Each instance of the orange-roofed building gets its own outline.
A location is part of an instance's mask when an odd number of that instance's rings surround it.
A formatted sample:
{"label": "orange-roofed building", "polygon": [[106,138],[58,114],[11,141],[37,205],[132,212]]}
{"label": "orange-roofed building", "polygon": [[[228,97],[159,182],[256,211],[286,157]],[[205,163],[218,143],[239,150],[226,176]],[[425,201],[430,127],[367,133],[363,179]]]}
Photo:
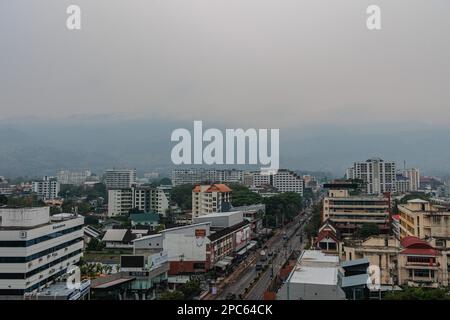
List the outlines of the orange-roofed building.
{"label": "orange-roofed building", "polygon": [[233,190],[224,184],[212,184],[208,185],[198,185],[193,188],[192,195],[192,218],[198,217],[202,215],[218,212],[222,212],[226,211],[231,207],[232,191]]}

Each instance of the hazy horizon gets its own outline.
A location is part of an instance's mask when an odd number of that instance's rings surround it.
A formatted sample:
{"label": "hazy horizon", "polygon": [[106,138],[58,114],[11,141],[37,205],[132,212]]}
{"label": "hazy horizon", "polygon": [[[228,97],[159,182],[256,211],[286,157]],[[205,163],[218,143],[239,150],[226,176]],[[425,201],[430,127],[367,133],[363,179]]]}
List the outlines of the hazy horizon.
{"label": "hazy horizon", "polygon": [[[66,0],[5,0],[0,3],[0,130],[3,139],[0,148],[0,175],[40,174],[63,168],[88,167],[100,169],[111,166],[132,166],[144,170],[156,167],[170,167],[170,131],[180,127],[192,128],[193,120],[202,120],[207,127],[228,128],[280,128],[280,165],[294,169],[329,171],[340,176],[354,162],[377,156],[416,167],[429,174],[450,174],[450,100],[450,34],[450,1],[390,0],[185,0],[77,0],[82,12],[82,29],[74,32],[66,29],[66,8],[73,2]],[[366,7],[375,3],[381,7],[382,30],[370,32],[366,27]]]}

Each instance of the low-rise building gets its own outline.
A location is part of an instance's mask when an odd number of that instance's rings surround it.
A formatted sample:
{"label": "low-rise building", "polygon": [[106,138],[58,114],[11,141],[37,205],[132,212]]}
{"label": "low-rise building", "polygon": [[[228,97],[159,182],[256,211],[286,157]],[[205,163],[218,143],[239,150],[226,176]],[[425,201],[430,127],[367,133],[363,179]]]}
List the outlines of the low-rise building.
{"label": "low-rise building", "polygon": [[399,253],[398,258],[399,271],[398,273],[400,285],[434,287],[448,287],[448,259],[447,255],[440,252],[428,242],[412,236],[407,236],[402,238],[401,243],[402,248]]}
{"label": "low-rise building", "polygon": [[158,214],[154,213],[131,213],[130,216],[131,223],[132,227],[135,227],[139,225],[154,228],[158,226],[159,225],[160,217]]}
{"label": "low-rise building", "polygon": [[400,250],[400,242],[394,237],[386,235],[381,235],[379,236],[372,236],[364,240],[347,240],[343,245],[343,257],[346,261],[367,258],[371,265],[377,265],[380,269],[380,285],[393,285],[398,283],[398,274],[397,270],[398,254]]}
{"label": "low-rise building", "polygon": [[339,273],[339,257],[334,255],[329,255],[317,250],[305,250],[298,259],[295,266],[277,294],[277,300],[346,300],[346,295],[340,286],[338,277]]}
{"label": "low-rise building", "polygon": [[382,286],[386,286],[392,290],[396,285],[407,286],[444,287],[448,286],[448,274],[449,266],[448,253],[445,248],[441,250],[435,246],[434,240],[430,241],[426,241],[413,236],[406,236],[400,241],[394,237],[390,236],[373,236],[363,241],[346,242],[343,248],[345,260],[350,261],[356,259],[367,258],[371,265],[379,267],[380,273],[380,282]]}
{"label": "low-rise building", "polygon": [[390,229],[390,198],[382,196],[373,196],[351,195],[348,189],[341,189],[330,184],[326,185],[329,189],[328,195],[323,200],[323,221],[330,220],[333,224],[340,232],[342,236],[351,235],[364,224],[375,224],[378,226],[380,233],[388,233]]}
{"label": "low-rise building", "polygon": [[433,238],[445,240],[450,238],[450,211],[448,208],[441,206],[432,204],[428,201],[420,199],[413,199],[415,200],[410,200],[405,204],[398,205],[398,209],[400,218],[400,237],[413,236],[423,239]]}
{"label": "low-rise building", "polygon": [[232,208],[233,211],[243,211],[243,218],[251,223],[252,235],[253,237],[257,237],[262,231],[263,227],[263,221],[265,214],[266,209],[265,204],[256,204],[252,205],[242,206]]}
{"label": "low-rise building", "polygon": [[319,229],[318,234],[313,243],[314,248],[323,252],[327,254],[338,254],[341,250],[341,242],[339,232],[328,219]]}
{"label": "low-rise building", "polygon": [[148,229],[108,229],[103,236],[102,240],[105,244],[105,248],[110,249],[133,249],[133,240],[146,236],[150,233]]}
{"label": "low-rise building", "polygon": [[224,269],[228,267],[233,259],[241,249],[245,247],[250,243],[251,237],[251,230],[250,223],[242,218],[242,212],[240,218],[236,221],[237,215],[233,213],[229,216],[219,214],[219,217],[202,218],[200,222],[192,224],[163,230],[156,234],[138,238],[133,241],[135,254],[148,255],[164,250],[167,251],[170,264],[169,275],[173,275],[188,274],[200,272],[206,272],[215,268]]}

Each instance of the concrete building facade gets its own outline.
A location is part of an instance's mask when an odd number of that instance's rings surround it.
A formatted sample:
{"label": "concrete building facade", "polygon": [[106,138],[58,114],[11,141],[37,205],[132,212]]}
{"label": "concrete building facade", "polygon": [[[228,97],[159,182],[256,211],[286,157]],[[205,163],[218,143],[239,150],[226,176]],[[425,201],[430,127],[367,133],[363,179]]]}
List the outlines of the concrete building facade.
{"label": "concrete building facade", "polygon": [[23,208],[0,208],[0,298],[5,299],[23,299],[23,295],[42,290],[53,281],[66,274],[68,267],[79,262],[83,253],[83,231],[84,217],[66,213],[50,216],[49,207]]}

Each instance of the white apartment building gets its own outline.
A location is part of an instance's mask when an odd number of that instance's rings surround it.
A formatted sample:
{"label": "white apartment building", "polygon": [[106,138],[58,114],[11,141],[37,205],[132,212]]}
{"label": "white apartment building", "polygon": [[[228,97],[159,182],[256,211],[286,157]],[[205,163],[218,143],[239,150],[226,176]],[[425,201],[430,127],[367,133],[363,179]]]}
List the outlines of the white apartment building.
{"label": "white apartment building", "polygon": [[23,294],[39,291],[46,287],[54,280],[66,274],[68,267],[79,262],[82,255],[83,245],[83,231],[84,217],[66,213],[50,216],[48,207],[24,208],[17,208],[1,207],[0,212],[0,299],[23,299]]}
{"label": "white apartment building", "polygon": [[154,212],[165,216],[168,208],[169,208],[169,197],[167,196],[166,189],[159,187],[155,188],[148,186],[135,186],[131,188],[119,189],[112,189],[108,190],[108,216],[124,215],[129,213],[132,209],[136,208],[141,211],[148,212]]}
{"label": "white apartment building", "polygon": [[78,171],[60,170],[57,175],[57,179],[60,184],[79,185],[81,185],[85,183],[87,179],[91,176],[91,174],[90,170]]}
{"label": "white apartment building", "polygon": [[60,184],[57,180],[57,178],[53,177],[44,176],[42,181],[33,181],[32,184],[32,191],[38,195],[38,196],[44,200],[52,200],[58,198],[58,196],[60,189]]}
{"label": "white apartment building", "polygon": [[169,198],[164,187],[159,187],[155,188],[146,186],[137,186],[132,188],[133,192],[133,208],[136,208],[141,211],[148,212],[154,212],[166,216],[166,212],[169,207]]}
{"label": "white apartment building", "polygon": [[276,188],[280,192],[295,192],[303,195],[303,190],[304,184],[302,178],[294,172],[289,170],[284,169],[280,169],[276,174],[267,175],[262,173],[258,171],[252,173],[253,175],[253,183],[252,187],[268,186],[272,186]]}
{"label": "white apartment building", "polygon": [[396,192],[399,193],[406,193],[411,191],[410,183],[410,179],[400,174],[397,174],[396,181]]}
{"label": "white apartment building", "polygon": [[213,183],[243,183],[244,172],[242,170],[230,169],[215,170],[215,169],[208,170],[206,169],[174,169],[172,172],[172,185],[175,186],[186,184]]}
{"label": "white apartment building", "polygon": [[419,190],[420,186],[420,172],[418,168],[411,168],[409,169],[403,169],[402,171],[402,175],[407,178],[409,179],[410,189],[409,191],[415,191]]}
{"label": "white apartment building", "polygon": [[120,189],[131,188],[136,182],[136,169],[107,169],[105,175],[106,188],[110,189]]}
{"label": "white apartment building", "polygon": [[372,158],[362,162],[355,162],[352,168],[346,170],[346,175],[348,179],[361,179],[366,185],[366,190],[367,194],[381,194],[387,192],[396,192],[396,175],[395,162],[391,161],[385,161],[379,158]]}
{"label": "white apartment building", "polygon": [[199,185],[195,187],[192,192],[192,219],[207,214],[226,211],[227,209],[231,207],[231,199],[232,191],[229,187],[224,184],[214,184],[210,185]]}
{"label": "white apartment building", "polygon": [[133,190],[130,188],[126,188],[124,189],[112,189],[108,190],[108,215],[109,217],[128,214],[133,207]]}

